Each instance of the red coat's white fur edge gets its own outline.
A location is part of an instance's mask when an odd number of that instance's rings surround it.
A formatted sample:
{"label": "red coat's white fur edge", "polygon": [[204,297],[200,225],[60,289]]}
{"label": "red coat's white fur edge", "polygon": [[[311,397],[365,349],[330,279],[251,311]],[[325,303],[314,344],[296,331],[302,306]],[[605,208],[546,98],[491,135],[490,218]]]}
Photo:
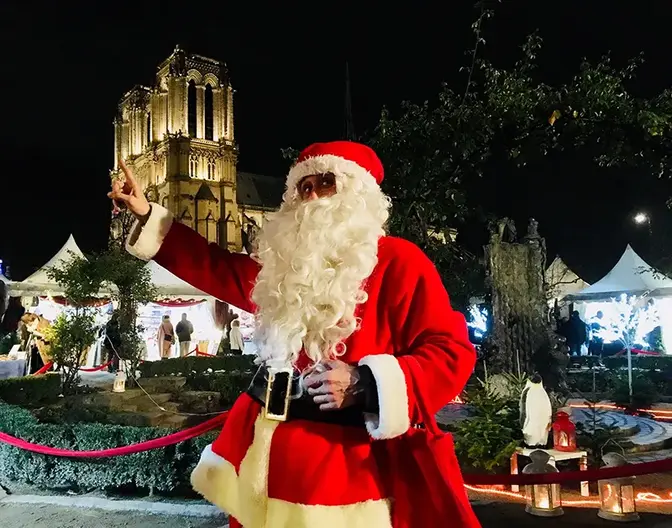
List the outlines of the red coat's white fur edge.
{"label": "red coat's white fur edge", "polygon": [[296,504],[277,499],[268,498],[266,487],[271,438],[277,422],[272,423],[260,417],[255,427],[255,438],[240,466],[239,475],[227,460],[213,452],[211,446],[206,447],[197,466],[191,476],[192,486],[208,500],[223,510],[237,518],[247,528],[267,528],[306,527],[319,526],[333,528],[391,528],[390,505],[389,500],[371,500],[359,503],[337,506]]}
{"label": "red coat's white fur edge", "polygon": [[398,362],[394,356],[386,354],[366,356],[360,360],[359,365],[364,365],[370,368],[376,381],[379,404],[379,415],[365,413],[367,431],[373,439],[380,440],[395,438],[407,432],[410,427],[409,404],[405,375]]}
{"label": "red coat's white fur edge", "polygon": [[144,226],[136,221],[127,242],[126,247],[127,251],[136,257],[142,260],[147,261],[151,260],[158,252],[173,223],[173,215],[165,208],[153,202],[150,216]]}

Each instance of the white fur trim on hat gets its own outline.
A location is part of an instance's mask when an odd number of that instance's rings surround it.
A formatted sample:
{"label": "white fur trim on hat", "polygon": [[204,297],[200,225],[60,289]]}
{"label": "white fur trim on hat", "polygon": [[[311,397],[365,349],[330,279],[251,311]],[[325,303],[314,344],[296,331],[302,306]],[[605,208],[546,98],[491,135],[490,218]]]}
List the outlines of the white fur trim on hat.
{"label": "white fur trim on hat", "polygon": [[344,175],[354,176],[361,179],[367,186],[372,185],[378,185],[373,175],[367,170],[358,164],[352,161],[336,155],[321,155],[308,158],[294,165],[290,170],[287,179],[287,190],[291,193],[295,191],[298,184],[304,177],[312,175],[329,173],[330,172],[337,176]]}

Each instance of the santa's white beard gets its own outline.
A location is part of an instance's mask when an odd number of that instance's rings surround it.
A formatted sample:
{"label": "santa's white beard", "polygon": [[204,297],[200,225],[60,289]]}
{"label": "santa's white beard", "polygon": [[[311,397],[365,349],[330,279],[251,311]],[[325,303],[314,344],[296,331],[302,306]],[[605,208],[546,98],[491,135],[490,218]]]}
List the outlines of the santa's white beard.
{"label": "santa's white beard", "polygon": [[361,186],[357,189],[344,190],[342,176],[338,184],[339,192],[333,196],[306,202],[287,196],[279,211],[269,216],[258,238],[258,257],[262,266],[251,297],[257,307],[257,339],[260,359],[268,365],[283,366],[294,364],[302,348],[313,362],[332,359],[345,353],[344,341],[358,328],[358,321],[355,316],[357,306],[368,299],[362,288],[364,282],[371,274],[377,262],[378,241],[384,234],[384,225],[388,217],[389,201],[377,185]]}

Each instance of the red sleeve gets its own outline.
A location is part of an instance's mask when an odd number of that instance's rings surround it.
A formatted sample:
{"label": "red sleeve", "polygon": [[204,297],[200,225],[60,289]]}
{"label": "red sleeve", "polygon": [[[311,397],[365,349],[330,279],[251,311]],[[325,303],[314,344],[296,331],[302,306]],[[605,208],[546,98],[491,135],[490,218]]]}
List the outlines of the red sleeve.
{"label": "red sleeve", "polygon": [[452,309],[447,292],[435,267],[419,248],[409,243],[405,243],[403,249],[387,271],[389,277],[382,287],[396,288],[399,292],[390,296],[394,301],[389,308],[390,331],[396,348],[395,355],[373,355],[364,357],[360,363],[370,367],[376,379],[379,401],[379,414],[371,417],[367,426],[372,437],[377,439],[392,438],[406,432],[410,426],[425,421],[418,407],[418,398],[422,395],[426,407],[433,415],[461,392],[472,373],[476,359],[475,349],[469,341],[466,321],[463,315]]}
{"label": "red sleeve", "polygon": [[187,226],[174,221],[171,213],[157,204],[152,204],[152,213],[144,226],[135,225],[126,247],[130,253],[144,260],[153,260],[183,280],[206,293],[246,311],[254,313],[254,307],[250,299],[250,294],[259,270],[258,264],[247,255],[233,253],[214,244],[209,244],[203,237]]}

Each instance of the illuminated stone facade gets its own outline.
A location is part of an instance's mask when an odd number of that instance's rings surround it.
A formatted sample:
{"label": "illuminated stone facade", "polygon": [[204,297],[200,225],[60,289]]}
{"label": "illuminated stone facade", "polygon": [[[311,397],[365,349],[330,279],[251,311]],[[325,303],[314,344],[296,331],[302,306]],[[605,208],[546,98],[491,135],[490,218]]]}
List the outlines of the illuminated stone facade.
{"label": "illuminated stone facade", "polygon": [[[169,209],[178,220],[196,230],[210,241],[233,251],[240,251],[242,247],[242,233],[250,219],[260,222],[264,213],[278,205],[282,191],[278,186],[276,179],[246,174],[244,188],[238,189],[236,166],[238,151],[234,138],[233,90],[225,64],[209,58],[186,53],[178,47],[169,58],[159,65],[153,87],[137,85],[122,97],[114,123],[115,135],[113,176],[117,175],[119,159],[124,159],[152,200]],[[254,203],[259,185],[274,187],[263,203]],[[251,200],[244,199],[250,194]]]}

